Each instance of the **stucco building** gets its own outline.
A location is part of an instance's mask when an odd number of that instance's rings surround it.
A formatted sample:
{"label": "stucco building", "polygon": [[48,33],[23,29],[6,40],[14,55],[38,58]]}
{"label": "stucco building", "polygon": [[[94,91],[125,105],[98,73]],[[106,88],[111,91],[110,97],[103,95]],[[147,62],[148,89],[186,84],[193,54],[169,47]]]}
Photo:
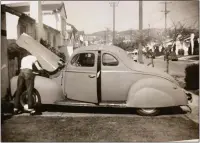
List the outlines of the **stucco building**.
{"label": "stucco building", "polygon": [[[64,46],[66,38],[67,33],[66,28],[67,20],[67,16],[64,3],[63,2],[49,1],[28,1],[26,2],[19,2],[8,4],[6,5],[8,6],[15,10],[25,14],[29,16],[36,21],[36,27],[34,31],[30,31],[29,25],[25,25],[23,29],[25,29],[29,30],[27,34],[32,34],[31,36],[35,36],[35,39],[39,40],[42,38],[50,43],[50,45],[55,47],[56,48],[61,47],[59,46]],[[14,19],[7,16],[8,17],[7,22],[15,20],[14,24],[15,23],[16,23],[17,18],[14,18]],[[57,31],[57,32],[54,31],[58,30]],[[9,36],[8,39],[10,39]]]}

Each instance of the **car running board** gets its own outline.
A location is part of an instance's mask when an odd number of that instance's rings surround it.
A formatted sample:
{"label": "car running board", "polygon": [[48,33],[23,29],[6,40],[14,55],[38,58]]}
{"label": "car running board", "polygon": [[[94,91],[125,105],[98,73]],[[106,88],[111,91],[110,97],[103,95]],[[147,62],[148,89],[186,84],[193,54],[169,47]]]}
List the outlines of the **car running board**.
{"label": "car running board", "polygon": [[96,103],[97,104],[93,103],[87,103],[83,102],[71,101],[60,101],[55,103],[56,105],[71,106],[78,106],[82,107],[80,106],[89,107],[121,107],[119,108],[127,107],[125,103],[98,103],[100,104]]}

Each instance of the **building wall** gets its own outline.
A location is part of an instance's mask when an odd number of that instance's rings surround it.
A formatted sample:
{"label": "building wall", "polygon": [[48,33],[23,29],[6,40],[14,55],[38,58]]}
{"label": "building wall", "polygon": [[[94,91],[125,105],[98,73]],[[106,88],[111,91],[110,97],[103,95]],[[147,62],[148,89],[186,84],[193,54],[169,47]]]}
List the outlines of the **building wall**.
{"label": "building wall", "polygon": [[57,48],[55,49],[58,50],[59,50],[58,47],[61,46],[60,43],[60,32],[56,30],[54,30],[46,26],[44,26],[45,35],[44,40],[46,40],[50,43],[51,47]]}
{"label": "building wall", "polygon": [[17,27],[18,23],[19,17],[14,15],[7,12],[6,13],[6,23],[7,27],[6,25],[7,35],[7,39],[17,39],[18,37]]}
{"label": "building wall", "polygon": [[24,33],[25,33],[31,36],[35,39],[36,39],[36,26],[34,21],[24,18],[19,18],[17,28],[18,33],[17,31],[18,35],[17,38],[20,37],[21,34]]}
{"label": "building wall", "polygon": [[[6,29],[6,13],[1,11],[1,98],[5,97],[5,96],[7,93],[7,91],[9,87],[8,69],[8,54],[7,50],[8,52],[7,46],[6,31],[7,27]],[[2,33],[3,30],[5,33]]]}
{"label": "building wall", "polygon": [[59,21],[60,23],[58,16],[60,15],[56,13],[53,14],[52,11],[46,11],[44,12],[43,13],[43,23],[51,27],[60,31],[60,27],[59,24],[60,26]]}
{"label": "building wall", "polygon": [[[31,18],[23,17],[19,18],[18,16],[13,15],[9,13],[7,13],[5,14],[9,16],[5,18],[7,23],[6,25],[7,35],[7,40],[9,41],[8,46],[9,47],[11,48],[18,38],[22,33],[25,33],[31,36],[36,40],[36,26],[37,26],[34,20],[29,19]],[[49,35],[49,39],[52,47],[55,47],[59,52],[58,46],[62,45],[61,44],[60,36],[61,38],[59,31],[53,29],[49,27],[50,28],[43,26],[43,31],[42,29],[43,34],[43,38],[44,40],[48,40],[48,33]],[[8,65],[9,69],[8,74],[10,79],[14,76],[15,76],[19,68],[18,66],[21,59],[20,55],[15,55],[17,56],[13,59],[8,59]],[[13,22],[13,26],[12,24]]]}
{"label": "building wall", "polygon": [[[56,29],[61,32],[61,36],[60,34],[59,38],[56,38],[57,43],[60,43],[57,45],[61,46],[64,46],[65,44],[65,40],[67,39],[66,30],[66,23],[67,25],[66,20],[67,20],[65,16],[65,12],[63,7],[61,10],[61,11],[56,13],[51,11],[43,11],[43,23],[55,29]],[[49,22],[50,21],[52,22]]]}
{"label": "building wall", "polygon": [[189,47],[187,43],[186,42],[177,40],[176,43],[176,51],[175,51],[178,56],[178,51],[179,49],[183,49],[184,50],[184,54],[185,56],[188,55],[188,47]]}

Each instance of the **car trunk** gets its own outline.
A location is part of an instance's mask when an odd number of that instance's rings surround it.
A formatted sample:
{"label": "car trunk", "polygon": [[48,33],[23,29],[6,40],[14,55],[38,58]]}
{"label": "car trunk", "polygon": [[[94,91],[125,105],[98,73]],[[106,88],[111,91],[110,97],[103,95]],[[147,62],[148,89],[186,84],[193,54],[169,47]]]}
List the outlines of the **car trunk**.
{"label": "car trunk", "polygon": [[121,55],[124,62],[123,62],[126,66],[132,70],[140,72],[147,74],[148,74],[159,77],[166,79],[178,85],[179,85],[173,77],[166,73],[159,70],[155,68],[149,67],[146,65],[134,62],[132,59],[130,59],[124,51],[121,51]]}

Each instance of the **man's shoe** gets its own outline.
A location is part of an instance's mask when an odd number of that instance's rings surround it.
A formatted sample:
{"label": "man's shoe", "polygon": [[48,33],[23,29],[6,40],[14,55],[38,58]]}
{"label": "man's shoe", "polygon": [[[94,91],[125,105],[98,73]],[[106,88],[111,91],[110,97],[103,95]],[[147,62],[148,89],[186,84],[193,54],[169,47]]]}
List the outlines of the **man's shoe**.
{"label": "man's shoe", "polygon": [[14,108],[13,113],[15,115],[23,113],[22,112],[22,111],[16,108]]}
{"label": "man's shoe", "polygon": [[42,115],[42,113],[40,112],[38,112],[34,110],[30,112],[30,115],[33,115],[31,116],[36,115]]}
{"label": "man's shoe", "polygon": [[24,106],[24,110],[30,112],[34,111],[34,109],[30,109],[28,108],[28,104],[25,104]]}

